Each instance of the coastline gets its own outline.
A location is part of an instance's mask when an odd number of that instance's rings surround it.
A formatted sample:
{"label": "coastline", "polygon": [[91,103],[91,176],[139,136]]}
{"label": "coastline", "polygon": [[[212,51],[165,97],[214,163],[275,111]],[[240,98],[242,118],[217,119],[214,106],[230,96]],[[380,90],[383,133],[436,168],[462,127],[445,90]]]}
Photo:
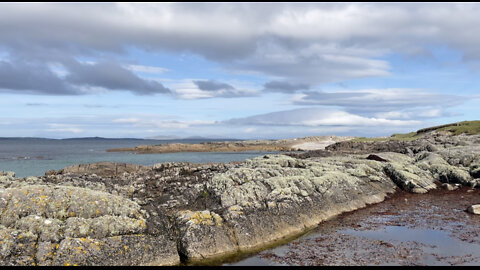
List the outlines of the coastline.
{"label": "coastline", "polygon": [[108,162],[70,166],[58,171],[49,171],[42,177],[15,178],[13,173],[0,173],[0,233],[3,237],[1,259],[2,265],[172,265],[216,260],[240,253],[248,253],[297,236],[340,214],[381,202],[399,189],[412,193],[426,193],[441,186],[456,183],[474,188],[480,181],[480,135],[461,135],[455,136],[432,132],[420,139],[407,141],[339,142],[321,150],[283,155],[267,155],[240,162],[203,164],[181,163],[162,163],[151,166],[140,166]]}
{"label": "coastline", "polygon": [[133,147],[107,149],[107,152],[131,152],[139,154],[167,153],[186,152],[233,152],[256,151],[266,151],[270,152],[279,151],[285,152],[290,151],[296,151],[319,150],[323,149],[327,146],[338,142],[352,140],[355,137],[323,136],[310,136],[312,137],[307,137],[291,139],[273,140],[257,140],[235,141],[219,141],[190,144],[186,143],[168,143],[156,145],[140,145]]}

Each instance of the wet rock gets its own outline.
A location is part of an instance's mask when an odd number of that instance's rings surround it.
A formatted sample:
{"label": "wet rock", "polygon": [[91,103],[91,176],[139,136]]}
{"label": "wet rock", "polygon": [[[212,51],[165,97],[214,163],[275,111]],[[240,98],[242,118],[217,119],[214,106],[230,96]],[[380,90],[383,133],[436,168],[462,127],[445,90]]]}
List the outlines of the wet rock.
{"label": "wet rock", "polygon": [[474,178],[480,178],[480,165],[476,164],[470,167],[470,175]]}
{"label": "wet rock", "polygon": [[388,162],[388,160],[384,159],[377,155],[371,154],[366,158],[369,160],[373,160],[383,162]]}

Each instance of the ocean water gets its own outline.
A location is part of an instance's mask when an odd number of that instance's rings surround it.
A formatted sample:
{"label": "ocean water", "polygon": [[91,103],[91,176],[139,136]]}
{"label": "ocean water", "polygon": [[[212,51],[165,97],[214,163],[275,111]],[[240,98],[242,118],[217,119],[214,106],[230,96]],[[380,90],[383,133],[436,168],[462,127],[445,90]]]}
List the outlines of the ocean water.
{"label": "ocean water", "polygon": [[216,153],[210,152],[200,153],[196,152],[188,153],[140,154],[136,154],[127,152],[106,152],[106,150],[112,148],[133,147],[139,145],[154,145],[164,143],[172,143],[176,142],[187,143],[198,143],[211,140],[200,139],[184,140],[170,140],[166,141],[156,140],[126,139],[108,139],[98,138],[68,139],[60,140],[36,138],[0,138],[0,171],[14,171],[17,177],[38,176],[44,175],[46,171],[51,169],[58,170],[70,165],[100,162],[104,161],[129,163],[141,165],[152,165],[156,163],[169,162],[187,162],[196,163],[242,161],[251,158],[273,152],[262,152],[258,151],[246,152],[230,152]]}

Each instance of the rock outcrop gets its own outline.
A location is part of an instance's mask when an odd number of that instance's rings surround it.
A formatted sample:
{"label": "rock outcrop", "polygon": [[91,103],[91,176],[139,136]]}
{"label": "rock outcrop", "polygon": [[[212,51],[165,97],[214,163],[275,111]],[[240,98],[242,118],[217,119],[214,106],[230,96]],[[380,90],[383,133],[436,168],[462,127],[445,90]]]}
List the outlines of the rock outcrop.
{"label": "rock outcrop", "polygon": [[376,142],[372,143],[342,142],[321,151],[287,155],[266,155],[238,163],[215,164],[166,163],[149,166],[141,166],[108,162],[68,167],[57,172],[51,171],[40,177],[16,178],[13,172],[0,172],[0,265],[167,265],[190,261],[200,261],[258,249],[297,235],[336,215],[382,201],[399,188],[414,193],[425,193],[443,184],[476,187],[480,180],[480,140],[478,136],[450,136],[436,135],[408,142]]}

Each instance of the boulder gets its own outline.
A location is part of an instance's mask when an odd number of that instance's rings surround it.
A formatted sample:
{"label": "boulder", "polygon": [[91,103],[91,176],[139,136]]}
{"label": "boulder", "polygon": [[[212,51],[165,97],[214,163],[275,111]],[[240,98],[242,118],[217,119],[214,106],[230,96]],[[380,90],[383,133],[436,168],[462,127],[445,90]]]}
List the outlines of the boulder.
{"label": "boulder", "polygon": [[467,212],[478,215],[480,214],[480,204],[476,204],[478,205],[471,205],[471,206],[467,208]]}

